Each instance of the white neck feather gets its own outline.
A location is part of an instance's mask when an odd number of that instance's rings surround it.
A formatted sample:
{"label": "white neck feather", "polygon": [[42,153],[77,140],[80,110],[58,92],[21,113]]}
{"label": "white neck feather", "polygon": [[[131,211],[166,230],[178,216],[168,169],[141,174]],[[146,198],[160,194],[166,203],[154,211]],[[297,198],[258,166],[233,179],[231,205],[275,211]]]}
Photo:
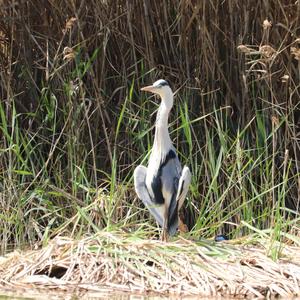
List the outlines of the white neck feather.
{"label": "white neck feather", "polygon": [[155,137],[154,141],[153,150],[157,150],[158,152],[161,156],[161,158],[166,155],[172,146],[172,143],[169,135],[168,126],[168,116],[173,104],[173,95],[171,94],[172,95],[168,95],[169,99],[162,98],[160,106],[158,110],[156,121]]}
{"label": "white neck feather", "polygon": [[152,150],[149,161],[146,181],[148,188],[150,188],[153,177],[157,172],[161,164],[164,160],[170,149],[174,149],[173,148],[172,142],[169,135],[168,126],[168,116],[173,104],[173,95],[171,91],[166,95],[162,95],[161,103],[157,113],[155,131],[155,135],[154,142]]}

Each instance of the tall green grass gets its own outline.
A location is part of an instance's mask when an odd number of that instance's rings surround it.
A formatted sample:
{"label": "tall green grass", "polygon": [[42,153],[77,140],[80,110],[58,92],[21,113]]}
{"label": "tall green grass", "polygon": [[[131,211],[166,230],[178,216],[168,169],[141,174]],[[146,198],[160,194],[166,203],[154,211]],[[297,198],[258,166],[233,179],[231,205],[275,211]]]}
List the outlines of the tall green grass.
{"label": "tall green grass", "polygon": [[[192,238],[209,237],[224,233],[233,238],[253,233],[268,234],[275,245],[298,234],[299,230],[299,79],[297,25],[294,21],[299,14],[299,4],[288,5],[276,0],[269,5],[252,1],[203,1],[194,6],[178,1],[167,1],[160,4],[122,1],[117,5],[113,1],[89,3],[83,7],[66,0],[58,4],[23,2],[13,9],[9,0],[0,9],[0,24],[1,94],[0,113],[1,122],[0,161],[0,244],[3,249],[38,242],[47,242],[49,238],[62,233],[77,237],[104,229],[111,230],[118,228],[127,232],[146,231],[150,237],[156,233],[155,224],[133,190],[133,170],[139,164],[147,164],[153,141],[155,114],[160,99],[140,93],[140,87],[162,77],[168,79],[176,93],[174,107],[170,116],[170,132],[182,163],[190,166],[193,176],[189,194],[181,214],[190,229]],[[270,255],[276,257],[280,248],[270,246]],[[262,22],[267,19],[273,23]]]}
{"label": "tall green grass", "polygon": [[[133,93],[134,80],[128,87],[128,95],[120,111],[117,121],[115,140],[113,147],[113,160],[111,174],[96,169],[96,175],[103,178],[101,186],[95,185],[93,179],[93,166],[89,162],[89,154],[83,145],[76,143],[79,133],[72,125],[73,120],[68,117],[73,112],[71,107],[65,125],[69,123],[71,136],[59,133],[55,143],[51,138],[39,133],[45,130],[42,126],[34,135],[20,127],[20,115],[13,109],[11,119],[7,118],[1,105],[2,129],[6,146],[2,148],[2,162],[4,162],[2,202],[7,209],[2,212],[1,221],[3,241],[20,244],[30,241],[43,240],[63,230],[68,230],[71,235],[80,235],[107,227],[115,226],[135,229],[150,217],[132,191],[132,173],[135,166],[140,163],[146,164],[153,140],[153,124],[151,115],[157,106],[147,100],[148,104],[139,106]],[[185,207],[186,220],[195,237],[209,237],[224,232],[234,237],[252,233],[253,228],[274,228],[274,239],[280,239],[282,231],[287,232],[293,227],[285,221],[299,214],[286,209],[287,192],[295,185],[295,177],[292,173],[293,162],[286,151],[278,167],[276,183],[272,185],[272,171],[273,155],[270,151],[273,132],[257,131],[253,142],[249,142],[252,136],[252,125],[262,121],[259,111],[250,121],[245,128],[239,128],[231,133],[227,127],[232,125],[228,108],[216,109],[203,118],[193,119],[189,114],[187,103],[176,99],[174,111],[170,117],[172,138],[179,150],[180,160],[190,166],[193,176],[190,192]],[[137,157],[130,165],[122,164],[122,151],[133,151],[132,157]],[[125,133],[132,143],[125,146],[118,144],[118,138]],[[205,122],[209,123],[209,129],[201,133],[194,131]],[[270,197],[276,195],[275,205]],[[285,126],[283,121],[279,126]],[[50,115],[55,113],[48,110]],[[78,109],[75,115],[80,113]]]}

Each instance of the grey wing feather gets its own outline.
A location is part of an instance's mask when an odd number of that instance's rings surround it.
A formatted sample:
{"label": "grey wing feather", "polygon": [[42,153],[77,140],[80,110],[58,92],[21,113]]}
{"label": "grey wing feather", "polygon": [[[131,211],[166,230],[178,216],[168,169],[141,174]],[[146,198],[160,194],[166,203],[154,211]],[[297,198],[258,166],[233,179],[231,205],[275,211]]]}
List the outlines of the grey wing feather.
{"label": "grey wing feather", "polygon": [[164,166],[162,170],[162,182],[163,194],[169,197],[169,201],[170,201],[169,205],[168,216],[169,223],[168,224],[168,233],[173,236],[176,232],[178,227],[178,204],[176,200],[179,179],[181,168],[180,164],[177,157],[176,158],[170,159]]}
{"label": "grey wing feather", "polygon": [[172,195],[171,200],[169,206],[169,218],[168,230],[170,235],[174,235],[176,233],[178,226],[178,212],[181,207],[182,206],[188,192],[189,187],[191,180],[191,173],[188,167],[185,165],[181,172],[181,168],[180,163],[177,157],[171,160],[165,165],[162,173],[164,193],[170,194]]}
{"label": "grey wing feather", "polygon": [[147,168],[143,166],[139,165],[135,170],[134,173],[134,180],[135,190],[138,196],[149,210],[152,215],[153,215],[155,219],[159,224],[161,226],[163,226],[163,216],[161,208],[154,203],[152,201],[147,188],[146,184],[146,180]]}
{"label": "grey wing feather", "polygon": [[169,235],[173,236],[176,232],[178,227],[178,203],[176,200],[175,196],[173,197],[172,198],[171,203],[169,209],[169,216],[168,231]]}
{"label": "grey wing feather", "polygon": [[188,167],[186,166],[185,165],[182,171],[181,176],[179,180],[178,190],[177,193],[176,200],[178,203],[178,209],[182,208],[180,207],[182,206],[187,194],[191,180],[191,173]]}
{"label": "grey wing feather", "polygon": [[[161,187],[161,191],[165,201],[169,202],[168,209],[168,232],[171,236],[176,233],[178,226],[178,210],[181,206],[186,195],[190,181],[190,173],[188,168],[186,167],[181,171],[181,166],[177,156],[168,159],[159,167],[160,173]],[[139,165],[134,172],[134,179],[135,189],[138,196],[149,210],[159,224],[159,225],[163,227],[164,205],[158,205],[153,202],[147,187],[146,183],[147,167]],[[151,194],[155,194],[153,190],[151,188]]]}

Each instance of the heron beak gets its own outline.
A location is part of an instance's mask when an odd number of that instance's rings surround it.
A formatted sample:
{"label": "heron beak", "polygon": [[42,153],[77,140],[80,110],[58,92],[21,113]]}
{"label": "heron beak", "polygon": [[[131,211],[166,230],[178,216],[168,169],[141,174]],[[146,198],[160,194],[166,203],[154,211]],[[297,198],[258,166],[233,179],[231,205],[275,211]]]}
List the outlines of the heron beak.
{"label": "heron beak", "polygon": [[145,91],[155,93],[156,89],[153,85],[148,85],[150,86],[146,86],[142,88],[141,87],[141,91]]}

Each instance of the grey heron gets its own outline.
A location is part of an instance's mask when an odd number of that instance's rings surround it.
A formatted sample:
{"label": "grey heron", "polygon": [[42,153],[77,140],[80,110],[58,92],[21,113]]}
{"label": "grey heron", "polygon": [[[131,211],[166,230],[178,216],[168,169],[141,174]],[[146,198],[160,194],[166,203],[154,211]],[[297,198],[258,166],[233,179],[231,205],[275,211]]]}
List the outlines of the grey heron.
{"label": "grey heron", "polygon": [[144,87],[140,90],[154,93],[160,95],[161,101],[157,114],[155,128],[155,134],[153,146],[147,167],[140,165],[135,168],[134,175],[134,180],[135,190],[138,196],[149,210],[155,219],[162,228],[162,240],[167,241],[169,235],[174,235],[177,231],[179,219],[178,212],[182,205],[186,197],[191,180],[191,173],[187,165],[182,169],[181,165],[170,137],[168,129],[168,117],[173,105],[173,93],[167,81],[160,79],[152,85]]}

